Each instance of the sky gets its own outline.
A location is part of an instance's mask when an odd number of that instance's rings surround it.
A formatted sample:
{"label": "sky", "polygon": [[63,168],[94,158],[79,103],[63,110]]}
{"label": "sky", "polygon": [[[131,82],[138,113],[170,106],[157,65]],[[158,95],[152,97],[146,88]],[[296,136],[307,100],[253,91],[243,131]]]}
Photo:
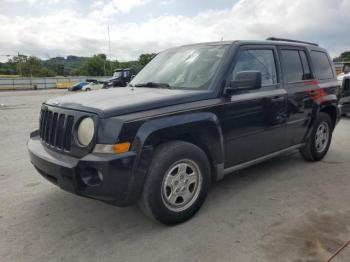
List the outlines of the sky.
{"label": "sky", "polygon": [[0,0],[0,61],[6,60],[6,55],[14,55],[18,53],[37,56],[44,59],[52,57],[69,55],[88,56],[99,53],[109,54],[108,27],[110,32],[111,58],[123,61],[136,59],[141,53],[150,52],[158,52],[171,47],[191,43],[211,41],[244,39],[249,40],[261,40],[271,36],[281,37],[316,42],[328,49],[333,57],[338,55],[342,52],[350,49],[350,0],[195,0],[36,0]]}

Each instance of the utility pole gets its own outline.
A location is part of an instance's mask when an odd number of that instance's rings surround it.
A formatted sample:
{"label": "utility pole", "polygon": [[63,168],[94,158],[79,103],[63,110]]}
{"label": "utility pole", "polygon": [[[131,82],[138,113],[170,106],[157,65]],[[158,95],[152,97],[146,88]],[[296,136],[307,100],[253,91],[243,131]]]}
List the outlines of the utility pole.
{"label": "utility pole", "polygon": [[32,89],[33,87],[33,79],[32,70],[33,72],[32,64],[30,59],[28,59],[30,72],[30,85]]}
{"label": "utility pole", "polygon": [[108,33],[108,47],[109,51],[108,49],[109,55],[108,54],[109,58],[109,66],[111,71],[112,71],[112,67],[111,62],[112,61],[111,56],[111,49],[110,36],[110,32],[109,23],[107,29]]}
{"label": "utility pole", "polygon": [[107,61],[105,59],[104,64],[104,76],[106,76],[106,63]]}
{"label": "utility pole", "polygon": [[109,23],[108,26],[108,42],[109,54],[109,58],[111,61],[111,49],[110,38],[110,34]]}
{"label": "utility pole", "polygon": [[22,76],[21,62],[21,59],[19,51],[18,54],[18,60],[19,58],[18,64],[20,76]]}

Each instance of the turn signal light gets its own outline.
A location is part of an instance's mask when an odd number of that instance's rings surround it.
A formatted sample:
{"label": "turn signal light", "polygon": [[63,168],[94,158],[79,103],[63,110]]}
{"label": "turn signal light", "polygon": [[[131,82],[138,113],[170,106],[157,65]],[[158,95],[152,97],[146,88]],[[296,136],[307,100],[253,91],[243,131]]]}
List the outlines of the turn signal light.
{"label": "turn signal light", "polygon": [[130,143],[128,142],[123,142],[125,143],[120,143],[113,145],[113,152],[117,154],[119,154],[124,153],[129,151],[130,147]]}

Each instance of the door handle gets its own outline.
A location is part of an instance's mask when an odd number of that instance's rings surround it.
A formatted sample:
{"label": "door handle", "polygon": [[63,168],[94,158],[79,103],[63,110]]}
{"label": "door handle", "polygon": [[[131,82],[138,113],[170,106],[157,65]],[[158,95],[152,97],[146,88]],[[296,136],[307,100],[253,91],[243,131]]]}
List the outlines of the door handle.
{"label": "door handle", "polygon": [[275,102],[282,102],[286,99],[285,98],[284,96],[276,96],[270,99],[272,100],[270,101]]}
{"label": "door handle", "polygon": [[279,123],[284,122],[286,120],[287,116],[287,114],[285,113],[281,114],[276,116],[276,121]]}

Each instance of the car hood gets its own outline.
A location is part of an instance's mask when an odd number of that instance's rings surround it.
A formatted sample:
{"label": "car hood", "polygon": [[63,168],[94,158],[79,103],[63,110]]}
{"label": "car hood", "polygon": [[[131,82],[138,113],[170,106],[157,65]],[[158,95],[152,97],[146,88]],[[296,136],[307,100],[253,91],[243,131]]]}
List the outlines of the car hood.
{"label": "car hood", "polygon": [[86,93],[74,94],[48,100],[45,104],[58,107],[89,112],[98,114],[102,118],[121,115],[131,113],[184,103],[192,102],[207,98],[212,93],[206,90],[202,91],[165,89],[155,88],[138,88],[122,87],[120,88],[116,88]]}

